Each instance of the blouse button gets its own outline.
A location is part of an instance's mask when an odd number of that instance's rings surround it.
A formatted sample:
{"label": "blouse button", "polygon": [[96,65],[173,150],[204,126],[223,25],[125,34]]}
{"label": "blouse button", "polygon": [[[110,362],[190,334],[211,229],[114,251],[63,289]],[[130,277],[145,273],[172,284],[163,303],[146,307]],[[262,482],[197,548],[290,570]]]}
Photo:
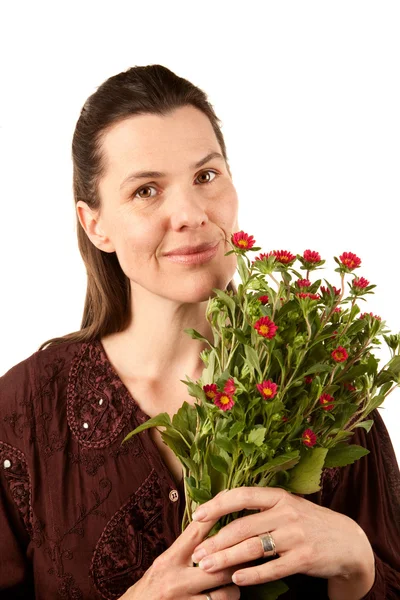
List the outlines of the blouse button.
{"label": "blouse button", "polygon": [[104,399],[103,398],[99,399],[98,405],[99,403],[100,407],[103,403]]}
{"label": "blouse button", "polygon": [[178,491],[174,489],[175,490],[171,490],[169,494],[169,497],[172,502],[176,502],[178,500],[179,496]]}
{"label": "blouse button", "polygon": [[83,428],[86,429],[88,429],[89,428],[89,424],[86,422],[83,423]]}
{"label": "blouse button", "polygon": [[7,469],[11,467],[11,463],[10,460],[6,459],[3,464],[4,468]]}

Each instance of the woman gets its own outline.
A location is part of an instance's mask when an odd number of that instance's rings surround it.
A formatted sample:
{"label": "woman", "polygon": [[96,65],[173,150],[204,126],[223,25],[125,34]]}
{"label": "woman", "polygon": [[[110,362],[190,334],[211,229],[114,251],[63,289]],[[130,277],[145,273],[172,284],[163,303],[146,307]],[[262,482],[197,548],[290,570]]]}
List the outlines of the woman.
{"label": "woman", "polygon": [[[305,499],[274,489],[233,489],[207,503],[206,521],[193,521],[182,534],[180,527],[185,501],[180,463],[153,428],[120,445],[127,433],[160,411],[173,415],[184,400],[192,401],[181,379],[198,379],[204,367],[199,354],[206,346],[184,334],[184,328],[194,328],[212,341],[212,333],[204,313],[213,288],[236,290],[232,278],[237,267],[234,253],[225,258],[231,234],[238,230],[238,201],[218,120],[204,92],[160,65],[132,68],[105,81],[84,105],[73,138],[74,195],[76,204],[78,243],[87,270],[88,284],[81,330],[49,341],[0,378],[1,418],[0,422],[1,492],[0,521],[0,590],[3,598],[143,599],[218,600],[252,597],[252,584],[286,577],[291,590],[280,598],[397,599],[400,587],[400,477],[391,443],[379,412],[374,413],[375,424],[369,435],[359,428],[354,441],[370,449],[369,457],[341,470],[325,470],[323,490]],[[247,507],[261,510],[223,528],[215,538],[202,542],[220,515]],[[259,536],[271,531],[277,555],[266,562]],[[200,559],[196,549],[203,548],[214,560],[214,570],[192,565]],[[231,577],[242,569],[250,577],[236,586]],[[200,245],[203,252],[188,257]]]}

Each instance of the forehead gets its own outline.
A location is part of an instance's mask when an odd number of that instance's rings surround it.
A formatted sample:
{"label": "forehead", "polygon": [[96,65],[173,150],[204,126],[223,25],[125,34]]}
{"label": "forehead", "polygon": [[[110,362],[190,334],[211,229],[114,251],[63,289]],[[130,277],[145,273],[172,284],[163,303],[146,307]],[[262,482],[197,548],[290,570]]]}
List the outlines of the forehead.
{"label": "forehead", "polygon": [[107,171],[106,178],[121,179],[133,168],[161,170],[171,173],[182,167],[182,159],[189,165],[202,157],[202,151],[211,149],[220,150],[213,128],[207,116],[199,110],[191,106],[184,106],[165,116],[150,114],[132,116],[113,126],[106,134],[103,139],[102,145]]}

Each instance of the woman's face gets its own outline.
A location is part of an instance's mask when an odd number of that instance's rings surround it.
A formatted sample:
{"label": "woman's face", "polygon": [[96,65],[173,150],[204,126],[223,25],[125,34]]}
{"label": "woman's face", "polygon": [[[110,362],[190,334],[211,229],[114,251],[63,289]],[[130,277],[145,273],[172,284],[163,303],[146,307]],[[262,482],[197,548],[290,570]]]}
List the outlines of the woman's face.
{"label": "woman's face", "polygon": [[[194,165],[213,152],[222,153],[209,120],[202,112],[191,106],[186,106],[176,110],[169,116],[146,115],[134,116],[112,127],[104,137],[103,148],[106,161],[106,174],[100,182],[99,189],[102,204],[101,213],[91,232],[90,238],[97,247],[107,252],[116,252],[121,267],[131,282],[132,290],[138,285],[155,294],[180,302],[198,302],[207,300],[213,287],[224,289],[235,273],[237,262],[235,254],[224,256],[232,247],[224,240],[230,240],[232,233],[238,230],[238,197],[223,156],[211,158],[200,167]],[[216,256],[203,264],[179,264],[171,261],[164,254],[184,245],[196,245],[220,240]],[[131,174],[146,171],[158,171],[164,174],[159,177],[149,175],[134,179]]]}

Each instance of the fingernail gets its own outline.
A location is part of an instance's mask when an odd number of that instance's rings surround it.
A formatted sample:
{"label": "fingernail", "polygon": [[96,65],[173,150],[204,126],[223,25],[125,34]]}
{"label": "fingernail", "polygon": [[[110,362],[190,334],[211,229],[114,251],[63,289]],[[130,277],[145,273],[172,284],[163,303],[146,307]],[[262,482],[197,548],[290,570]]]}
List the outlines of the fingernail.
{"label": "fingernail", "polygon": [[203,548],[198,550],[192,555],[192,561],[196,563],[198,563],[202,558],[206,556],[207,553],[205,549]]}
{"label": "fingernail", "polygon": [[196,521],[201,520],[206,517],[207,513],[205,509],[201,507],[200,506],[192,515],[192,519]]}
{"label": "fingernail", "polygon": [[208,570],[210,568],[214,565],[214,561],[210,558],[206,558],[202,560],[201,560],[199,564],[199,567],[204,570]]}
{"label": "fingernail", "polygon": [[245,578],[245,576],[239,573],[234,573],[233,577],[232,575],[232,580],[235,584],[239,584],[244,582]]}

